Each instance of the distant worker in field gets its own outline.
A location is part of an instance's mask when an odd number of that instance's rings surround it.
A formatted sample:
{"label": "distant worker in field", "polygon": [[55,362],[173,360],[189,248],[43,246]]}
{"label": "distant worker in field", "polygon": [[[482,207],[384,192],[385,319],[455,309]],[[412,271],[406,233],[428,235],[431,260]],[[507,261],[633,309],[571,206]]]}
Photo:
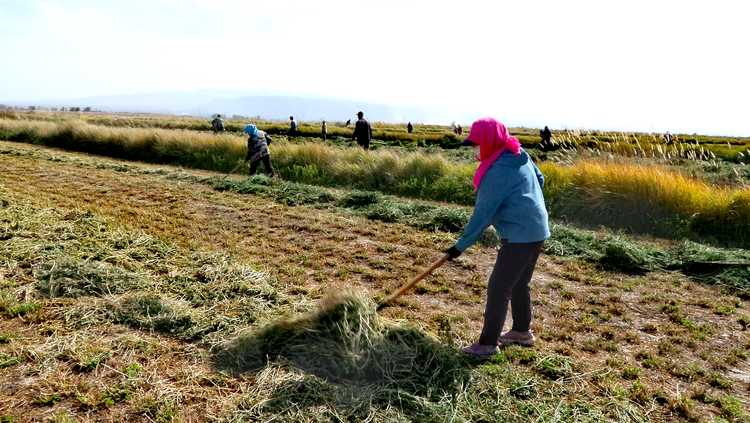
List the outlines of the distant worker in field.
{"label": "distant worker in field", "polygon": [[244,132],[248,134],[249,136],[247,143],[248,152],[246,157],[245,162],[251,161],[249,175],[254,175],[260,162],[262,161],[269,176],[270,177],[274,177],[275,173],[270,160],[270,152],[268,146],[272,141],[271,137],[266,133],[258,129],[255,125],[250,124],[245,127]]}
{"label": "distant worker in field", "polygon": [[410,135],[413,131],[413,125],[410,123],[412,122],[408,122],[407,126],[407,130]]}
{"label": "distant worker in field", "polygon": [[[477,242],[488,226],[493,225],[501,241],[493,271],[489,277],[483,329],[477,342],[462,350],[466,354],[479,357],[489,357],[498,352],[498,344],[518,344],[531,347],[536,341],[530,326],[532,318],[531,292],[529,284],[544,243],[550,236],[547,212],[543,195],[544,177],[528,155],[522,148],[518,139],[510,135],[505,125],[490,117],[484,117],[473,123],[469,135],[460,145],[472,147],[480,164],[474,176],[473,184],[477,195],[473,213],[461,236],[453,246],[446,250],[450,260],[455,259]],[[510,303],[512,311],[512,327],[510,331],[502,332]]]}
{"label": "distant worker in field", "polygon": [[460,124],[458,124],[456,130],[456,131],[458,135],[462,135],[462,128]]}
{"label": "distant worker in field", "polygon": [[327,124],[325,120],[323,120],[322,123],[322,130],[321,135],[323,140],[325,141],[327,137]]}
{"label": "distant worker in field", "polygon": [[225,130],[224,124],[220,114],[217,114],[215,118],[212,121],[212,125],[214,129],[214,134],[221,133],[219,132],[224,132]]}
{"label": "distant worker in field", "polygon": [[290,129],[288,133],[289,138],[290,137],[297,136],[299,133],[298,125],[296,121],[293,116],[290,116]]}
{"label": "distant worker in field", "polygon": [[549,126],[545,126],[544,129],[539,131],[542,140],[540,144],[540,148],[542,151],[546,151],[551,145],[551,132],[548,127]]}
{"label": "distant worker in field", "polygon": [[348,119],[345,124],[345,127],[348,127],[351,123],[351,119]]}
{"label": "distant worker in field", "polygon": [[664,136],[667,145],[671,145],[674,143],[673,138],[673,137],[668,130]]}
{"label": "distant worker in field", "polygon": [[362,110],[357,113],[358,120],[355,124],[355,129],[353,133],[352,140],[356,140],[358,144],[366,150],[368,150],[372,135],[371,127],[368,121],[364,119]]}

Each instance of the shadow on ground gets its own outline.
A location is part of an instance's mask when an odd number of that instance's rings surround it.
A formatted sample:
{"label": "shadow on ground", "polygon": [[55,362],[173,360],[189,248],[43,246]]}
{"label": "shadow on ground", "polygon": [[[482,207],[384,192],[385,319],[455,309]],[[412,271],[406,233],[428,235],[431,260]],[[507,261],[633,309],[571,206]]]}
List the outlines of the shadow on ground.
{"label": "shadow on ground", "polygon": [[[424,415],[424,408],[416,404],[426,401],[436,401],[455,394],[468,383],[471,370],[478,362],[464,356],[456,350],[430,338],[415,328],[382,326],[370,300],[344,295],[322,301],[317,311],[309,315],[270,324],[254,332],[239,336],[214,352],[215,365],[218,369],[236,374],[254,374],[273,364],[290,365],[312,377],[278,382],[269,402],[264,406],[268,411],[279,410],[291,402],[302,408],[341,402],[335,400],[334,390],[368,397],[366,409],[385,407],[396,402],[403,413]],[[362,400],[348,410],[356,415],[362,409]],[[414,413],[408,412],[409,404],[415,405]]]}

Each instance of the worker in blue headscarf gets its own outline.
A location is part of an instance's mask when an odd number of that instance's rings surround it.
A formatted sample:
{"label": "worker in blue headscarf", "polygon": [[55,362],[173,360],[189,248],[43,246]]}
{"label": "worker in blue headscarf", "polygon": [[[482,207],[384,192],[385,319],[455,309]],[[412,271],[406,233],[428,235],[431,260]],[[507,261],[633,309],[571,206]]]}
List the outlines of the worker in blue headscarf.
{"label": "worker in blue headscarf", "polygon": [[249,135],[247,147],[248,147],[248,153],[245,162],[251,161],[249,173],[250,175],[254,175],[260,162],[262,161],[269,176],[273,177],[275,174],[273,167],[270,160],[270,152],[268,147],[271,143],[272,139],[268,134],[263,131],[258,129],[255,125],[248,124],[243,131]]}

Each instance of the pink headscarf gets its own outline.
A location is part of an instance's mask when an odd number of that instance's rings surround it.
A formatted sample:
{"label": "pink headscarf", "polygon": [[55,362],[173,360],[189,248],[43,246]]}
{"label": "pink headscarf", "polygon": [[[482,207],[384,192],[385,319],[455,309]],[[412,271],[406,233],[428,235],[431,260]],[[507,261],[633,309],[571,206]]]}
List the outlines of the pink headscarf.
{"label": "pink headscarf", "polygon": [[505,125],[491,117],[483,117],[473,123],[469,135],[466,139],[480,146],[480,161],[481,163],[474,176],[473,184],[476,192],[478,188],[482,178],[490,167],[495,161],[506,149],[517,155],[520,155],[520,143],[518,139],[510,135]]}

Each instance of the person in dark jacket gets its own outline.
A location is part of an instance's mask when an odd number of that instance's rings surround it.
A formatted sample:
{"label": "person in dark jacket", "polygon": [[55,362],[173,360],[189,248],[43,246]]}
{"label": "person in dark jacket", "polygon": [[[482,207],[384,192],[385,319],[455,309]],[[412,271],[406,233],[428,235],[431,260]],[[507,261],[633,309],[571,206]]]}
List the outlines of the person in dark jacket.
{"label": "person in dark jacket", "polygon": [[299,135],[299,130],[297,121],[295,120],[293,116],[290,116],[290,128],[288,132],[288,135],[290,138]]}
{"label": "person in dark jacket", "polygon": [[[499,343],[533,346],[535,338],[530,326],[532,315],[529,283],[544,242],[550,235],[547,212],[542,192],[544,177],[521,146],[517,138],[511,136],[504,125],[491,117],[485,117],[473,123],[468,137],[460,144],[473,147],[477,158],[481,163],[474,176],[474,186],[477,193],[476,203],[472,216],[461,236],[453,246],[446,251],[450,260],[459,256],[477,241],[488,226],[493,225],[502,241],[495,265],[488,282],[487,297],[483,329],[478,341],[462,351],[467,354],[479,357],[488,357],[495,354]],[[502,333],[510,301],[512,311],[513,325],[510,331]]]}
{"label": "person in dark jacket", "polygon": [[544,129],[539,131],[542,140],[540,144],[540,149],[543,151],[547,151],[551,146],[551,132],[548,127],[549,126],[545,126]]}
{"label": "person in dark jacket", "polygon": [[249,173],[250,175],[254,175],[260,162],[262,161],[269,176],[272,177],[276,174],[270,161],[270,153],[268,147],[272,141],[271,137],[263,131],[259,130],[256,126],[250,124],[245,127],[244,132],[249,135],[247,147],[248,147],[248,153],[244,162],[251,162]]}
{"label": "person in dark jacket", "polygon": [[356,140],[358,144],[366,150],[368,150],[372,135],[371,127],[368,121],[364,119],[362,110],[357,113],[358,120],[355,124],[355,129],[353,133],[352,140]]}
{"label": "person in dark jacket", "polygon": [[214,129],[214,134],[221,133],[219,132],[224,132],[225,130],[224,124],[220,114],[217,114],[215,118],[212,121],[212,125]]}
{"label": "person in dark jacket", "polygon": [[412,133],[413,131],[413,126],[410,121],[409,123],[408,121],[407,128],[408,133]]}

